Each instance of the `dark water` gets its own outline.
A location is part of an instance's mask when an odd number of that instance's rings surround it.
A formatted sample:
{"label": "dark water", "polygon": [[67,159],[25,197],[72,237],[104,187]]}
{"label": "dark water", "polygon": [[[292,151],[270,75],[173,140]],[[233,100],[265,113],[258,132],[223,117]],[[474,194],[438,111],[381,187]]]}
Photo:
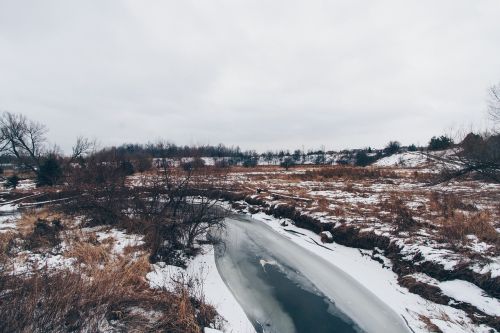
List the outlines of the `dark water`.
{"label": "dark water", "polygon": [[[272,295],[282,307],[282,308],[291,318],[297,332],[315,332],[320,333],[343,332],[341,333],[360,332],[355,328],[353,322],[343,315],[336,309],[334,304],[327,299],[317,291],[315,293],[307,290],[298,283],[291,280],[282,270],[283,268],[273,265],[266,265],[264,269],[260,270],[258,276],[272,287]],[[273,332],[272,319],[270,317],[268,322],[262,324],[267,326],[265,332]],[[264,332],[262,325],[256,324],[256,328],[259,333]]]}

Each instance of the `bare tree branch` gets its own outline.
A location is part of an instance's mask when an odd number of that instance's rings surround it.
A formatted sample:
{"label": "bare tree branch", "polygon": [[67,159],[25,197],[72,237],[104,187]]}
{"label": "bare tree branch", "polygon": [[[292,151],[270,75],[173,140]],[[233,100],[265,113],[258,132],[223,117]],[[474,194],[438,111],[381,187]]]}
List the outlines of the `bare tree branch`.
{"label": "bare tree branch", "polygon": [[491,87],[490,86],[489,94],[490,96],[488,104],[489,107],[488,110],[490,117],[496,124],[500,123],[500,83]]}
{"label": "bare tree branch", "polygon": [[29,120],[24,116],[20,114],[15,114],[8,112],[4,112],[0,119],[0,126],[2,146],[7,152],[17,157],[22,164],[36,173],[40,166],[42,154],[46,144],[46,139],[45,135],[47,131],[46,127],[39,123]]}

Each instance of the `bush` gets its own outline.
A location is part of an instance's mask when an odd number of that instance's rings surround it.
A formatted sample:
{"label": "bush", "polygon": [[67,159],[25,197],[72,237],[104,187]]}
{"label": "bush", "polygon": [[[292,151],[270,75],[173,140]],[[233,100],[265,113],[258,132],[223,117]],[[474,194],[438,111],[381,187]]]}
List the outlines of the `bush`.
{"label": "bush", "polygon": [[198,157],[197,157],[192,160],[187,162],[181,163],[181,166],[184,171],[191,171],[197,169],[199,169],[205,166],[205,161],[202,159]]}
{"label": "bush", "polygon": [[455,245],[459,244],[463,244],[468,241],[467,236],[470,235],[475,235],[479,240],[494,244],[498,249],[500,246],[500,237],[492,223],[493,219],[490,214],[483,212],[468,214],[457,212],[451,217],[444,218],[439,221],[441,225],[440,233],[444,240],[448,241]]}
{"label": "bush", "polygon": [[449,148],[453,145],[453,140],[450,138],[446,136],[443,135],[439,137],[432,137],[429,143],[428,148],[428,149],[432,151],[443,150]]}
{"label": "bush", "polygon": [[146,155],[140,155],[135,161],[135,166],[138,172],[142,172],[150,170],[152,167],[152,158]]}
{"label": "bush", "polygon": [[390,141],[386,146],[384,149],[384,153],[387,155],[391,155],[395,154],[399,152],[401,148],[401,144],[397,141]]}
{"label": "bush", "polygon": [[394,222],[396,225],[398,231],[410,231],[414,230],[417,226],[416,220],[414,219],[410,210],[404,203],[401,199],[395,199],[392,205],[391,210],[395,217]]}
{"label": "bush", "polygon": [[26,243],[28,249],[31,250],[36,249],[42,247],[53,247],[58,245],[61,241],[59,234],[63,229],[62,223],[58,220],[52,220],[51,222],[42,219],[38,219],[35,224],[33,231],[29,236]]}
{"label": "bush", "polygon": [[222,160],[216,160],[214,164],[215,167],[218,168],[229,168],[230,166],[229,162],[225,159],[220,159]]}
{"label": "bush", "polygon": [[253,167],[257,166],[258,162],[258,159],[256,158],[248,158],[244,160],[242,164],[243,167]]}
{"label": "bush", "polygon": [[10,188],[14,188],[14,189],[18,186],[20,179],[17,175],[12,175],[14,176],[7,177],[7,179],[5,183],[5,187]]}
{"label": "bush", "polygon": [[289,157],[286,157],[279,165],[287,170],[291,167],[297,164],[295,162],[292,158]]}
{"label": "bush", "polygon": [[62,169],[60,164],[58,160],[54,156],[50,156],[41,164],[39,170],[37,174],[37,186],[52,186],[58,183],[62,176]]}
{"label": "bush", "polygon": [[324,153],[322,152],[321,152],[315,157],[314,164],[321,165],[325,164],[326,162],[326,158]]}
{"label": "bush", "polygon": [[133,164],[129,161],[121,161],[119,167],[118,166],[118,171],[122,174],[126,176],[130,176],[130,175],[134,174],[135,170]]}
{"label": "bush", "polygon": [[415,144],[412,144],[408,146],[408,151],[413,152],[417,151],[418,150]]}
{"label": "bush", "polygon": [[369,156],[366,151],[360,151],[356,153],[355,165],[357,166],[361,166],[363,167],[371,164],[376,161],[376,157],[374,156]]}

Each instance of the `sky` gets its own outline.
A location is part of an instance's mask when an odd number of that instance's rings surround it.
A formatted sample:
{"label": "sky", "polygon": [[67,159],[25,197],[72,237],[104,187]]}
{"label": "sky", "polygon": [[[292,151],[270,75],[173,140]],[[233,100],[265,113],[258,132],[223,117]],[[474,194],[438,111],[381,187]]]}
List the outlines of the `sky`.
{"label": "sky", "polygon": [[223,144],[261,151],[272,149],[317,148],[336,149],[384,146],[389,140],[426,145],[432,135],[451,134],[463,128],[482,128],[488,126],[486,112],[488,87],[500,81],[500,1],[496,0],[383,0],[377,1],[211,0],[154,1],[150,0],[59,0],[0,0],[0,110],[24,114],[29,118],[43,123],[49,128],[48,139],[68,151],[78,135],[96,139],[103,146],[154,141],[161,139],[184,145]]}

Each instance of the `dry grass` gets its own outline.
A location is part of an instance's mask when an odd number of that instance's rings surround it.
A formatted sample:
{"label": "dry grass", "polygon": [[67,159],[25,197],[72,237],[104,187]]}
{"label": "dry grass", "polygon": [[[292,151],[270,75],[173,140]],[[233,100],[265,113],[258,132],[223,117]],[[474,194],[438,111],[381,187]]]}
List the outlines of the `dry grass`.
{"label": "dry grass", "polygon": [[428,196],[429,202],[429,210],[437,213],[437,214],[446,218],[451,217],[459,210],[464,211],[471,211],[469,212],[477,211],[477,208],[473,205],[464,203],[455,193],[450,193],[430,192]]}
{"label": "dry grass", "polygon": [[24,236],[32,233],[35,227],[36,222],[40,219],[45,220],[57,220],[61,221],[65,220],[63,215],[60,213],[52,210],[46,209],[34,209],[23,212],[21,216],[16,222],[17,226],[17,230]]}
{"label": "dry grass", "polygon": [[[26,279],[10,276],[3,276],[0,283],[6,292],[0,298],[0,314],[2,318],[0,325],[0,331],[9,332],[88,331],[98,331],[114,322],[113,326],[133,332],[158,331],[200,333],[200,320],[211,321],[215,314],[208,305],[199,306],[192,298],[187,289],[182,288],[176,294],[163,291],[151,291],[142,276],[150,269],[147,259],[139,261],[120,262],[93,273],[90,277],[68,271],[59,271],[55,273],[40,272]],[[149,311],[156,311],[159,316],[148,316]],[[210,315],[212,318],[201,318]]]}
{"label": "dry grass", "polygon": [[110,242],[102,243],[98,242],[94,233],[85,235],[82,233],[79,235],[74,235],[72,239],[68,239],[68,248],[64,254],[67,257],[76,259],[77,263],[83,264],[94,267],[99,265],[108,263],[111,257],[112,244]]}
{"label": "dry grass", "polygon": [[[145,277],[151,269],[147,254],[135,247],[128,247],[119,255],[113,255],[114,239],[108,238],[99,242],[95,232],[85,231],[68,222],[71,228],[55,227],[62,215],[45,209],[29,211],[23,214],[18,225],[23,232],[0,233],[0,328],[0,332],[64,332],[77,331],[94,332],[103,331],[201,333],[203,326],[220,325],[221,321],[214,308],[205,302],[202,294],[187,284],[181,284],[173,291],[151,289]],[[24,252],[17,255],[12,248],[29,249],[33,252],[47,253],[60,251],[58,245],[62,240],[66,243],[63,256],[76,259],[76,264],[69,269],[63,267],[51,269],[44,265],[32,265],[20,275],[12,270],[14,261],[22,262]]]}
{"label": "dry grass", "polygon": [[5,233],[0,233],[0,271],[2,266],[8,261],[11,256],[11,251],[15,245],[16,241],[16,233],[12,232],[3,232]]}
{"label": "dry grass", "polygon": [[490,213],[486,212],[472,213],[467,213],[455,212],[453,215],[446,218],[439,219],[438,222],[441,226],[440,233],[444,241],[450,241],[453,243],[465,243],[467,240],[467,235],[475,235],[481,240],[496,246],[497,250],[500,248],[500,236],[491,223],[492,217]]}
{"label": "dry grass", "polygon": [[0,272],[0,289],[6,292],[0,294],[0,332],[53,332],[80,331],[95,332],[111,326],[120,331],[137,332],[154,332],[158,331],[199,333],[204,325],[215,323],[217,316],[214,308],[193,295],[186,285],[179,285],[174,293],[163,290],[151,290],[144,277],[150,270],[150,265],[146,254],[137,259],[123,258],[107,261],[105,265],[95,265],[96,261],[90,260],[82,253],[85,249],[80,246],[72,252],[93,264],[82,267],[76,266],[71,270],[50,271],[46,270],[37,271],[22,277],[11,274],[5,270]]}
{"label": "dry grass", "polygon": [[[396,225],[396,231],[412,231],[417,227],[417,223],[413,217],[412,211],[406,206],[405,201],[405,196],[401,195],[396,195],[395,193],[391,193],[391,195],[385,200],[380,203],[379,207],[381,212],[388,212],[391,217],[390,222]],[[385,218],[380,215],[379,218],[383,220]]]}
{"label": "dry grass", "polygon": [[302,174],[291,175],[294,177],[309,181],[315,180],[338,179],[358,180],[369,179],[398,178],[398,175],[394,171],[377,168],[369,168],[346,166],[329,166],[306,171]]}

